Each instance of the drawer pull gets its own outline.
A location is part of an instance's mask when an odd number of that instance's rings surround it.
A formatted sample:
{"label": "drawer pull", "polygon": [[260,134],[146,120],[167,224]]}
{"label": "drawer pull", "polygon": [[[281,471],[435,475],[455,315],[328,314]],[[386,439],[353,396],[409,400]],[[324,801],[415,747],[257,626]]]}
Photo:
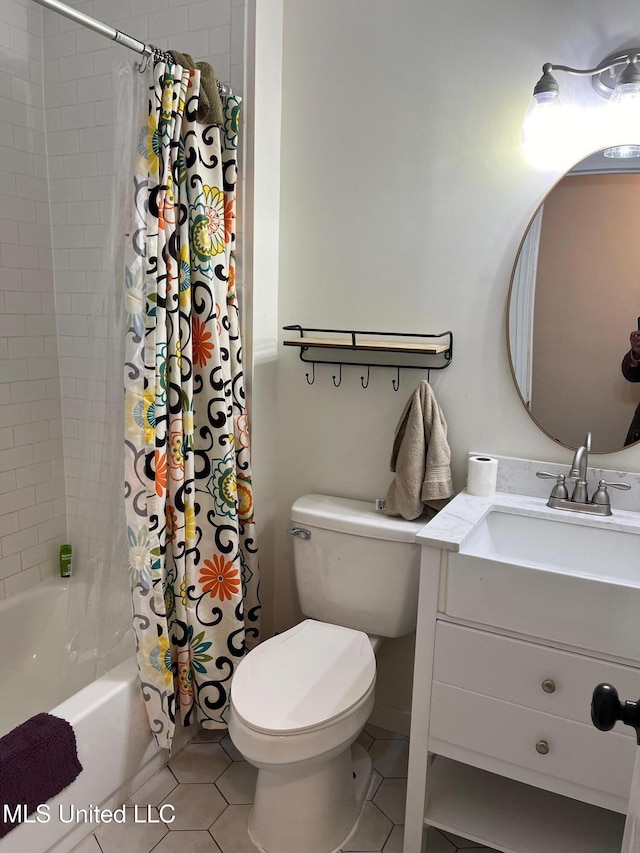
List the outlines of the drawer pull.
{"label": "drawer pull", "polygon": [[544,755],[548,754],[550,750],[548,742],[544,740],[541,740],[536,743],[536,751],[540,754]]}
{"label": "drawer pull", "polygon": [[556,692],[556,686],[555,682],[551,679],[545,679],[541,684],[543,691],[549,694]]}

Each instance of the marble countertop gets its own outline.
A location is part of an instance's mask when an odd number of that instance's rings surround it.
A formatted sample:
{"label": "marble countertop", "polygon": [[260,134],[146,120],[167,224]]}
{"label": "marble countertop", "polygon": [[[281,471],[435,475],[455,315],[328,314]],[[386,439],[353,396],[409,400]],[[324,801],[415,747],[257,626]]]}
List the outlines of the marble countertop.
{"label": "marble countertop", "polygon": [[486,515],[493,510],[542,518],[577,525],[585,525],[640,534],[640,513],[614,508],[612,516],[596,516],[585,513],[565,511],[551,508],[546,505],[547,498],[506,492],[498,492],[488,497],[480,497],[471,495],[465,490],[452,499],[417,535],[416,539],[420,544],[433,546],[444,550],[457,551],[466,538]]}

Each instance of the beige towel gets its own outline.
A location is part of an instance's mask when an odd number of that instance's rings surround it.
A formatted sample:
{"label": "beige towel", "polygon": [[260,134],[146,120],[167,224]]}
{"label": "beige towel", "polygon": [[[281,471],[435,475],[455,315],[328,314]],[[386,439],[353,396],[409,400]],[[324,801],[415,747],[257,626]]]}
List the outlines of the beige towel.
{"label": "beige towel", "polygon": [[173,50],[169,50],[175,62],[184,68],[200,70],[200,91],[198,104],[197,117],[199,122],[208,125],[214,124],[219,127],[223,125],[223,115],[222,104],[213,67],[209,63],[203,62],[195,63],[191,55]]}
{"label": "beige towel", "polygon": [[391,460],[391,469],[396,474],[386,496],[386,514],[412,520],[426,512],[430,518],[444,506],[453,493],[450,464],[451,454],[447,438],[447,424],[442,411],[428,382],[421,381],[404,408],[396,429]]}

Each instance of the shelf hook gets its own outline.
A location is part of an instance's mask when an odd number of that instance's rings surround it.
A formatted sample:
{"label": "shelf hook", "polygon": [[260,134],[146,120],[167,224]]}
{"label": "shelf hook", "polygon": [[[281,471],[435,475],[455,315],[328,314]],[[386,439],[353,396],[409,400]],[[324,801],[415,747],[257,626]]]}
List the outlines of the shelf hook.
{"label": "shelf hook", "polygon": [[332,378],[333,383],[336,388],[340,386],[342,379],[342,364],[339,364],[339,378],[337,382],[336,383],[336,378],[335,373]]}
{"label": "shelf hook", "polygon": [[369,384],[370,372],[370,365],[367,365],[366,384],[365,381],[365,377],[361,375],[361,384],[363,389],[367,388]]}
{"label": "shelf hook", "polygon": [[400,383],[400,367],[398,367],[397,370],[397,381],[394,379],[392,379],[392,385],[396,393],[399,389]]}
{"label": "shelf hook", "polygon": [[308,372],[306,374],[306,380],[309,385],[313,384],[315,380],[315,362],[313,362],[312,365],[311,379],[308,377],[310,376]]}

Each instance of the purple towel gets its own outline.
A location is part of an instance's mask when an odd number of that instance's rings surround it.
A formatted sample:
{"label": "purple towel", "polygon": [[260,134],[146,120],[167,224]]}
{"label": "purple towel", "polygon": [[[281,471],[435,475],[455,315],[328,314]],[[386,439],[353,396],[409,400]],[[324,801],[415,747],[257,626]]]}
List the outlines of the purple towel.
{"label": "purple towel", "polygon": [[[39,805],[44,803],[72,783],[83,769],[78,759],[75,735],[72,727],[66,720],[41,712],[17,727],[0,739],[0,838],[4,836]],[[3,803],[9,807],[8,811],[13,816],[17,807],[21,806],[21,820],[14,822],[5,821]]]}

